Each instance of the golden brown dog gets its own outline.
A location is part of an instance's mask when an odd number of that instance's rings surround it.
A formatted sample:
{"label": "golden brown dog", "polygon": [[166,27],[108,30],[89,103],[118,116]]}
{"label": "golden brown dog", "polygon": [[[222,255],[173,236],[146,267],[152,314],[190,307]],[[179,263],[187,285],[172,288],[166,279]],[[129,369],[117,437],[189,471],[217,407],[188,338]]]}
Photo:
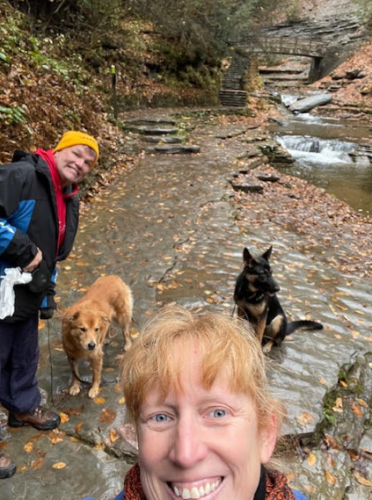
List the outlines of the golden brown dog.
{"label": "golden brown dog", "polygon": [[76,396],[80,391],[78,363],[79,359],[86,359],[90,361],[93,371],[93,382],[88,394],[91,399],[98,395],[100,386],[103,358],[103,345],[112,319],[120,326],[123,331],[125,344],[124,351],[129,350],[131,343],[129,330],[132,317],[133,300],[130,288],[117,275],[111,275],[98,278],[88,290],[84,296],[65,311],[62,317],[62,342],[73,373],[73,381],[68,393]]}

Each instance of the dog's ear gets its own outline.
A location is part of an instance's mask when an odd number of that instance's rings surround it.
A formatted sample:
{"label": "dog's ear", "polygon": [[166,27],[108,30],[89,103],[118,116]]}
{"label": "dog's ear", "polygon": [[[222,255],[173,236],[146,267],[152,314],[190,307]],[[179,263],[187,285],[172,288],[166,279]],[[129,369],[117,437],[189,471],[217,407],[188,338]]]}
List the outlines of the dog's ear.
{"label": "dog's ear", "polygon": [[270,248],[262,255],[262,259],[263,258],[267,261],[269,261],[272,251],[272,246],[270,246]]}
{"label": "dog's ear", "polygon": [[243,251],[243,261],[248,265],[250,265],[254,260],[254,259],[250,253],[248,249],[248,248],[245,247]]}
{"label": "dog's ear", "polygon": [[107,315],[107,314],[102,311],[97,311],[97,313],[103,322],[110,323],[110,319]]}
{"label": "dog's ear", "polygon": [[77,320],[79,316],[79,311],[76,311],[76,312],[72,314],[67,310],[63,315],[61,319],[69,322]]}

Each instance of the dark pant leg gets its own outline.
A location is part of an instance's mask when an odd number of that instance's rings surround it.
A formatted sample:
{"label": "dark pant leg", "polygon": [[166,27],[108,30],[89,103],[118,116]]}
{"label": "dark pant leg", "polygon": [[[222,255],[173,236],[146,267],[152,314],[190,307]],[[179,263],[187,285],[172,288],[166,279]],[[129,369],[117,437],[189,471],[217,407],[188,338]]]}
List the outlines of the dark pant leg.
{"label": "dark pant leg", "polygon": [[26,320],[13,323],[8,323],[0,322],[0,403],[8,410],[14,413],[24,413],[33,412],[40,403],[41,398],[37,383],[36,374],[39,358],[38,333],[38,317],[36,316]]}

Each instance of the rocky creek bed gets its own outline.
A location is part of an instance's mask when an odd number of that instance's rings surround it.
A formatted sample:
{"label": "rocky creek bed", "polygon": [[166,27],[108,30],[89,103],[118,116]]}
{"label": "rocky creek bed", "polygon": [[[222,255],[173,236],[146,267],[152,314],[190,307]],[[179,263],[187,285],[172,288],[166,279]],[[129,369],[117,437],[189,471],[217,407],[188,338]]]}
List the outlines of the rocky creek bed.
{"label": "rocky creek bed", "polygon": [[[274,111],[258,99],[256,111],[228,114],[226,110],[183,110],[128,113],[123,118],[123,141],[126,152],[138,155],[133,168],[118,169],[94,195],[83,211],[79,235],[72,257],[60,266],[59,306],[61,310],[78,298],[95,277],[109,273],[120,274],[132,287],[135,299],[135,326],[132,333],[134,339],[146,318],[163,305],[175,301],[187,307],[208,308],[232,315],[234,307],[232,297],[235,280],[242,266],[242,251],[245,245],[256,253],[273,245],[272,266],[281,288],[280,299],[290,318],[310,317],[324,323],[324,331],[294,334],[272,354],[269,375],[273,391],[286,406],[287,416],[283,429],[284,438],[279,449],[279,460],[290,481],[311,499],[369,499],[372,491],[372,448],[370,420],[372,375],[371,343],[372,339],[371,275],[372,257],[371,220],[356,213],[346,205],[304,181],[281,173],[272,167],[263,151],[271,136],[264,130],[268,115]],[[121,351],[120,339],[114,331],[105,359],[104,383],[99,397],[92,401],[87,398],[85,389],[76,399],[65,394],[70,378],[69,368],[61,346],[59,322],[55,319],[40,326],[41,356],[38,376],[46,397],[64,416],[59,432],[41,433],[31,429],[7,430],[5,413],[0,411],[0,417],[5,427],[5,445],[19,466],[18,474],[1,485],[1,500],[20,500],[28,496],[35,499],[62,500],[90,495],[101,500],[110,500],[121,487],[125,471],[136,458],[136,444],[132,428],[125,424],[125,405],[118,386],[111,382],[117,373],[116,357]],[[136,132],[133,118],[145,120],[150,133]],[[181,137],[182,154],[179,141],[163,141],[164,128],[172,128],[171,137]],[[158,143],[144,140],[161,129]],[[55,491],[61,480],[65,491]],[[252,191],[238,186],[256,186]]]}

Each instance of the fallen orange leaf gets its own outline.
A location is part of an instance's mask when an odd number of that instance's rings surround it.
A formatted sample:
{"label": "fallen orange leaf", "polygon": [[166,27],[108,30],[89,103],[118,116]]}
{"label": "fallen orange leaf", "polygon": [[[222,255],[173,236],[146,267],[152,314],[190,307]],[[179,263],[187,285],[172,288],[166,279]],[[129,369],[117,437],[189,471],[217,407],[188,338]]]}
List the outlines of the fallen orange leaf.
{"label": "fallen orange leaf", "polygon": [[372,485],[371,481],[370,481],[364,477],[359,473],[356,471],[354,471],[354,475],[359,483],[364,486],[371,487],[372,487]]}
{"label": "fallen orange leaf", "polygon": [[105,403],[107,401],[103,398],[101,397],[97,397],[93,399],[94,403],[98,405],[101,405]]}
{"label": "fallen orange leaf", "polygon": [[69,421],[69,415],[66,413],[62,412],[60,413],[61,423],[63,424]]}
{"label": "fallen orange leaf", "polygon": [[111,442],[114,443],[118,438],[119,437],[116,430],[112,428],[109,433]]}
{"label": "fallen orange leaf", "polygon": [[75,427],[75,431],[78,435],[79,434],[82,428],[83,424],[83,422],[78,423]]}
{"label": "fallen orange leaf", "polygon": [[35,470],[36,470],[41,468],[44,462],[43,458],[39,458],[31,462],[31,468]]}
{"label": "fallen orange leaf", "polygon": [[354,402],[350,402],[349,404],[354,414],[355,414],[360,418],[364,417],[363,416],[363,412],[359,406]]}
{"label": "fallen orange leaf", "polygon": [[334,485],[336,484],[337,480],[336,476],[335,476],[326,470],[324,472],[326,479],[329,484]]}
{"label": "fallen orange leaf", "polygon": [[49,438],[52,444],[54,445],[60,442],[63,442],[64,438],[64,433],[61,432],[57,430],[57,432],[54,430],[49,436]]}
{"label": "fallen orange leaf", "polygon": [[362,406],[366,408],[370,407],[369,406],[367,402],[362,399],[358,398],[356,398],[356,401]]}
{"label": "fallen orange leaf", "polygon": [[95,449],[103,451],[105,450],[105,443],[103,442],[98,442],[100,443],[96,443],[94,446]]}
{"label": "fallen orange leaf", "polygon": [[109,409],[103,409],[100,415],[100,422],[105,423],[111,423],[115,420],[116,414],[117,413],[113,410]]}
{"label": "fallen orange leaf", "polygon": [[314,493],[315,488],[313,487],[315,486],[309,485],[303,485],[303,487],[307,492],[311,494]]}
{"label": "fallen orange leaf", "polygon": [[312,415],[306,412],[305,412],[295,418],[300,423],[300,425],[305,426],[309,425],[309,424],[314,418]]}
{"label": "fallen orange leaf", "polygon": [[308,465],[311,466],[315,465],[317,461],[317,459],[314,453],[310,452],[309,457],[307,461]]}
{"label": "fallen orange leaf", "polygon": [[57,469],[62,469],[66,467],[66,463],[62,462],[59,462],[55,464],[52,467],[52,468]]}
{"label": "fallen orange leaf", "polygon": [[334,405],[332,409],[333,409],[333,411],[341,413],[343,412],[343,403],[342,398],[339,397],[338,399],[337,397]]}
{"label": "fallen orange leaf", "polygon": [[34,446],[32,443],[26,443],[28,444],[24,445],[24,450],[27,452],[25,453],[29,453],[33,450]]}

